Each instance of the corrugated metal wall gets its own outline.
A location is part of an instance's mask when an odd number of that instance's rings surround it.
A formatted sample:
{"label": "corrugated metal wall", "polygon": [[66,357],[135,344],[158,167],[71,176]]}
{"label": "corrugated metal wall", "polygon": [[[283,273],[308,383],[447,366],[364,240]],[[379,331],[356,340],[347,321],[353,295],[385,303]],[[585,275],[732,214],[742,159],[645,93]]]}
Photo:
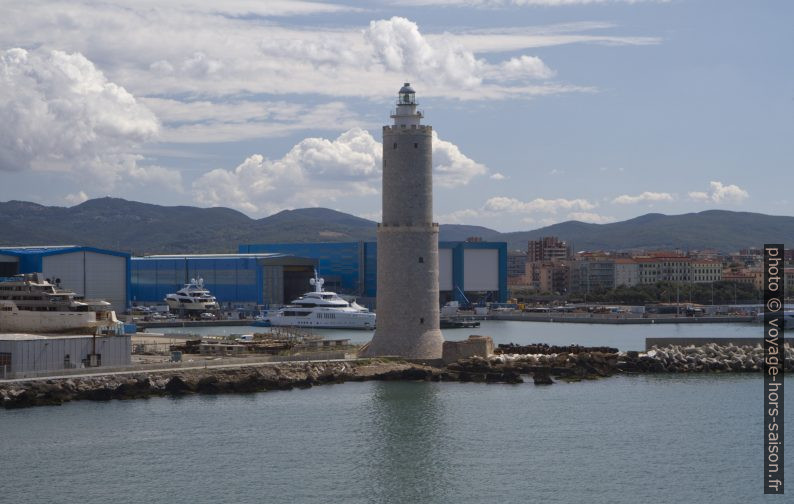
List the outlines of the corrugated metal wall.
{"label": "corrugated metal wall", "polygon": [[[44,339],[20,340],[6,340],[0,339],[0,353],[11,353],[11,368],[8,372],[19,373],[49,371],[56,371],[65,369],[65,358],[68,354],[72,368],[78,368],[83,360],[92,352],[92,337],[49,337]],[[96,338],[96,353],[101,355],[101,367],[111,367],[127,365],[131,363],[131,336],[113,336],[111,337]]]}
{"label": "corrugated metal wall", "polygon": [[62,286],[90,299],[101,299],[110,302],[116,311],[121,312],[126,309],[127,284],[126,261],[124,257],[87,251],[79,251],[70,253],[47,255],[42,258],[42,272],[46,278],[53,280],[59,277]]}
{"label": "corrugated metal wall", "polygon": [[131,260],[132,302],[162,302],[167,294],[175,292],[193,278],[203,278],[205,287],[222,303],[243,303],[258,304],[261,291],[257,281],[257,274],[260,267],[255,258],[205,258],[175,259],[135,259]]}

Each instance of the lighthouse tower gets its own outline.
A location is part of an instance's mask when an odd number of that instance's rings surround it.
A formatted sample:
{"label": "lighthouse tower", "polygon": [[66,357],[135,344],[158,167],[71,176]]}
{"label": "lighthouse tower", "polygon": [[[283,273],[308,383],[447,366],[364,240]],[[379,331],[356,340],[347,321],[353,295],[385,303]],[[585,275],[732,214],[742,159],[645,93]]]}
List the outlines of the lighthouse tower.
{"label": "lighthouse tower", "polygon": [[399,92],[392,125],[383,126],[382,222],[377,229],[377,327],[373,339],[364,354],[370,356],[398,356],[421,359],[441,358],[443,338],[439,326],[438,224],[433,222],[432,187],[432,126],[421,125],[422,114],[417,108],[414,89],[406,82]]}

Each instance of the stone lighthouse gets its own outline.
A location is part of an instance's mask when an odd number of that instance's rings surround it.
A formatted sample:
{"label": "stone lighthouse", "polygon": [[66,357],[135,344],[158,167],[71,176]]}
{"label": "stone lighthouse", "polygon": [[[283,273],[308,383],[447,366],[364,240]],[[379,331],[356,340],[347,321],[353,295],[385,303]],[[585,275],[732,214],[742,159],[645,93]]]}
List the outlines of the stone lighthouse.
{"label": "stone lighthouse", "polygon": [[399,92],[392,125],[383,126],[382,222],[377,231],[377,318],[375,335],[364,354],[370,356],[398,356],[421,359],[441,358],[443,339],[439,324],[438,224],[433,222],[432,187],[432,126],[421,125],[422,114],[417,108],[414,89],[406,82]]}

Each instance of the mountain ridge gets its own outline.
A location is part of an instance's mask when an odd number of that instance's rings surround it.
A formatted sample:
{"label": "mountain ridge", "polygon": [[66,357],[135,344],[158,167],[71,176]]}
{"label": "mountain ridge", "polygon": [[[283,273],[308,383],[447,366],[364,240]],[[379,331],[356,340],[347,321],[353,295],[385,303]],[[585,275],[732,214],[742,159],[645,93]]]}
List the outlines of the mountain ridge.
{"label": "mountain ridge", "polygon": [[[189,206],[165,206],[106,197],[93,199],[71,207],[49,206],[18,200],[0,202],[0,246],[23,245],[75,244],[127,251],[136,254],[172,253],[208,253],[237,252],[237,244],[375,240],[376,222],[327,208],[307,208],[282,211],[267,217],[254,219],[239,211],[223,207],[202,208]],[[482,226],[443,223],[440,227],[440,240],[445,241],[461,241],[474,235],[488,241],[506,241],[510,250],[525,250],[527,241],[546,236],[557,236],[571,243],[576,250],[711,249],[729,252],[752,246],[759,247],[766,243],[794,243],[794,217],[722,210],[707,210],[702,212],[673,215],[651,213],[618,222],[603,224],[568,221],[533,230],[504,233]]]}

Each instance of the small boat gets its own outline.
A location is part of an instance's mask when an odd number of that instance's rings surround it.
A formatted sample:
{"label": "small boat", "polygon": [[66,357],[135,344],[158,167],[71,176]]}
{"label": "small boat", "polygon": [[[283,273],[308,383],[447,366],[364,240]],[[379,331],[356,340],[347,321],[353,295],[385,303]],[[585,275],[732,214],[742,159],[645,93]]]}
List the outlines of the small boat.
{"label": "small boat", "polygon": [[440,329],[465,328],[472,328],[480,326],[480,321],[463,317],[452,317],[448,318],[440,318]]}

